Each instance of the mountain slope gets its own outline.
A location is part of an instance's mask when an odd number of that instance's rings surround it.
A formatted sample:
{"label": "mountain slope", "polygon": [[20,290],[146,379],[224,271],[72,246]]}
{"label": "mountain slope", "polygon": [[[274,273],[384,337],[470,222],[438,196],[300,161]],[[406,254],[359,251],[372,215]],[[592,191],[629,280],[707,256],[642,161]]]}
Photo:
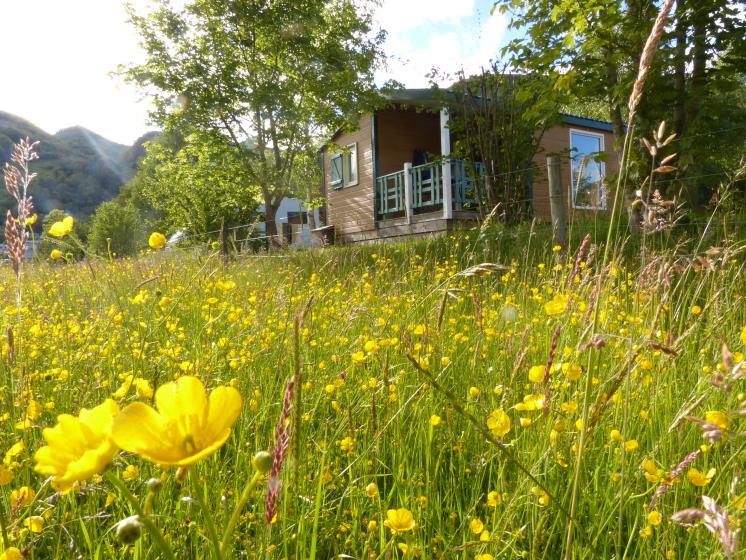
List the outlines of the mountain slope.
{"label": "mountain slope", "polygon": [[[31,194],[34,199],[36,210],[43,215],[57,207],[79,218],[89,217],[99,204],[116,196],[121,188],[135,173],[137,164],[144,153],[142,143],[152,138],[153,133],[147,134],[132,146],[127,146],[113,142],[82,127],[65,128],[52,136],[26,120],[0,111],[0,164],[8,161],[13,144],[23,136],[40,142],[38,147],[39,159],[33,163],[33,171],[39,174],[32,186]],[[0,210],[4,215],[7,208],[11,206],[12,200],[3,188],[0,192]]]}

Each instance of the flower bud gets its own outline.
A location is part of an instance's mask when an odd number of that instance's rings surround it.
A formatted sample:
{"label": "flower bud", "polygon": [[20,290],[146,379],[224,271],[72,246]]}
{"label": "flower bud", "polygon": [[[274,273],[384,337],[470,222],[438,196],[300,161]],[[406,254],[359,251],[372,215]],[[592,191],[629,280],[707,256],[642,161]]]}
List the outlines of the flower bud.
{"label": "flower bud", "polygon": [[159,478],[154,477],[149,479],[146,483],[149,491],[154,494],[158,493],[162,489],[163,483]]}
{"label": "flower bud", "polygon": [[502,308],[501,313],[502,319],[506,322],[516,322],[518,319],[518,310],[514,305],[507,304]]}
{"label": "flower bud", "polygon": [[124,519],[119,522],[116,527],[116,535],[120,542],[124,544],[133,544],[140,537],[142,525],[137,515],[135,515]]}
{"label": "flower bud", "polygon": [[257,471],[261,473],[265,473],[269,472],[272,467],[273,463],[273,458],[271,454],[265,451],[259,451],[254,455],[252,462],[254,467]]}

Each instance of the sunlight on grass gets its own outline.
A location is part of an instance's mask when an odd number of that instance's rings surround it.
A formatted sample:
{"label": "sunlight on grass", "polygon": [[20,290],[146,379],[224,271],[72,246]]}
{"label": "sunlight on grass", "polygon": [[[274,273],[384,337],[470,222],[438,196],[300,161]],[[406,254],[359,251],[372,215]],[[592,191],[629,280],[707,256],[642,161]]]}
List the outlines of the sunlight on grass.
{"label": "sunlight on grass", "polygon": [[[669,518],[681,509],[701,507],[704,494],[730,515],[732,530],[743,520],[744,492],[738,476],[742,467],[746,313],[742,256],[727,249],[677,267],[666,257],[639,270],[620,261],[597,270],[592,246],[566,263],[549,250],[542,262],[509,262],[487,267],[468,234],[436,242],[307,252],[275,258],[249,257],[225,266],[216,254],[160,253],[114,263],[30,265],[26,267],[20,325],[17,321],[12,271],[4,271],[5,328],[13,335],[2,339],[1,505],[7,559],[18,549],[33,558],[157,558],[158,540],[132,529],[132,515],[144,516],[178,557],[329,558],[342,553],[352,557],[491,558],[555,558],[560,555],[582,419],[588,421],[575,545],[577,557],[612,557],[619,549],[636,558],[685,558],[721,550],[717,540],[704,529],[685,529]],[[36,450],[66,442],[41,436],[60,414],[74,415],[105,402],[112,414],[137,408],[116,442],[144,457],[80,436],[98,450],[88,471],[67,472],[43,465],[36,469],[57,479],[48,480],[34,471]],[[195,388],[151,401],[174,380],[200,379],[212,395],[237,388],[244,402],[233,429],[216,433],[201,415],[207,397]],[[265,522],[267,456],[260,471],[252,463],[255,452],[274,449],[285,385],[292,376],[302,380],[278,429],[287,427],[291,442],[273,488],[277,501],[270,525]],[[209,449],[184,473],[157,466],[159,456],[190,456],[203,447]],[[220,539],[238,503],[234,533],[221,546]],[[588,325],[598,305],[599,329],[590,339]],[[589,382],[592,396],[583,414],[584,383]],[[210,397],[210,418],[216,405],[223,396]],[[292,333],[298,316],[297,349]],[[36,460],[52,460],[46,450]]]}

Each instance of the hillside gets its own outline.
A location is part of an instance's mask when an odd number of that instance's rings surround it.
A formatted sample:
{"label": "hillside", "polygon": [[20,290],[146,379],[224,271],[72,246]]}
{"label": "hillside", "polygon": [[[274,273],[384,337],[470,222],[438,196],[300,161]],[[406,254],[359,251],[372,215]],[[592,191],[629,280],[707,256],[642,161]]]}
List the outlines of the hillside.
{"label": "hillside", "polygon": [[[38,175],[32,193],[37,211],[43,215],[55,208],[60,208],[79,218],[89,217],[99,204],[116,196],[121,188],[134,174],[137,164],[144,154],[143,143],[153,138],[156,133],[148,133],[129,146],[116,143],[82,127],[66,128],[54,134],[49,134],[28,121],[8,113],[0,112],[0,162],[7,162],[13,145],[19,138],[26,137],[40,141],[38,149],[40,158],[33,166]],[[3,188],[0,192],[0,210],[4,213],[11,204],[11,198]]]}

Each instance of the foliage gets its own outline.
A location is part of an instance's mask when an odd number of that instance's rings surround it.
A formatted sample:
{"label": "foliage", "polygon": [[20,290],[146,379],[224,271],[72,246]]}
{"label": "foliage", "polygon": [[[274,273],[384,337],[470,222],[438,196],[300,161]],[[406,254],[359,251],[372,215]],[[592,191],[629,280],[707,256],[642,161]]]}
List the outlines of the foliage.
{"label": "foliage", "polygon": [[[677,137],[679,173],[669,181],[669,192],[674,193],[683,186],[690,202],[697,203],[703,188],[714,190],[726,171],[735,168],[746,147],[746,86],[744,71],[746,67],[746,22],[743,18],[743,3],[731,0],[679,0],[654,61],[637,116],[638,130],[645,134],[663,120],[670,122]],[[495,7],[512,15],[511,26],[522,33],[506,47],[512,62],[518,69],[552,76],[556,89],[567,94],[566,105],[601,101],[607,105],[606,118],[614,124],[617,142],[623,137],[627,102],[637,71],[640,54],[661,2],[574,0],[551,1],[497,0]],[[642,146],[635,146],[634,155],[638,165],[632,184],[646,175],[646,162]]]}
{"label": "foliage", "polygon": [[96,210],[91,222],[90,232],[88,236],[88,249],[94,253],[103,256],[133,256],[143,244],[145,234],[138,211],[133,205],[122,206],[117,201],[113,200],[102,203]]}
{"label": "foliage", "polygon": [[[0,111],[0,161],[6,161],[15,142],[22,138],[30,137],[40,140],[38,148],[40,158],[34,166],[38,174],[34,190],[34,202],[41,216],[56,208],[61,208],[80,219],[88,218],[100,203],[117,195],[122,185],[130,179],[134,174],[143,139],[139,139],[132,147],[117,144],[83,128],[76,127],[62,130],[52,136],[32,124],[18,117]],[[3,213],[12,206],[10,197],[3,189],[0,193],[0,209]],[[152,137],[151,133],[143,138]]]}
{"label": "foliage", "polygon": [[456,139],[453,152],[457,157],[471,161],[483,162],[485,166],[485,194],[489,205],[488,212],[498,206],[496,218],[507,224],[514,224],[529,215],[529,187],[534,171],[533,159],[539,150],[544,131],[558,119],[558,101],[547,86],[547,81],[541,77],[511,75],[494,63],[490,70],[468,78],[462,74],[450,91],[455,94],[449,121],[449,128]]}
{"label": "foliage", "polygon": [[246,224],[252,220],[257,208],[260,192],[247,168],[239,150],[227,143],[223,137],[215,134],[195,133],[184,138],[178,147],[158,142],[147,143],[147,154],[137,178],[138,197],[145,199],[159,215],[158,228],[170,232],[183,230],[194,240],[207,240],[211,231],[213,239],[223,224],[227,227]]}
{"label": "foliage", "polygon": [[166,128],[177,130],[201,130],[222,135],[240,152],[250,181],[260,188],[267,211],[267,233],[275,233],[274,215],[280,202],[294,186],[295,160],[327,132],[356,122],[355,114],[379,100],[373,81],[374,73],[380,59],[383,33],[372,33],[372,18],[367,3],[348,0],[280,0],[270,3],[257,0],[191,0],[182,12],[174,10],[166,0],[158,0],[150,13],[140,16],[130,9],[130,16],[147,52],[147,62],[121,70],[128,80],[137,84],[151,97],[156,107],[154,119]]}

